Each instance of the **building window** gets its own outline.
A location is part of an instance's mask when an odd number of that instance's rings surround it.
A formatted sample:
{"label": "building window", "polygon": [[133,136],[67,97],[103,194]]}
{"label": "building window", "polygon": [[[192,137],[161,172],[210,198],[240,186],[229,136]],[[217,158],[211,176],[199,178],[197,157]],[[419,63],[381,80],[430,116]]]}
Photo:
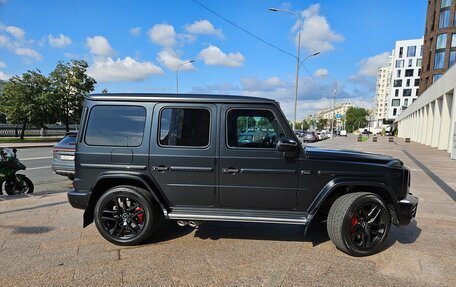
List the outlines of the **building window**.
{"label": "building window", "polygon": [[449,27],[450,21],[450,11],[449,9],[447,10],[440,11],[439,24],[438,28],[441,29]]}
{"label": "building window", "polygon": [[409,59],[408,62],[408,67],[412,67],[413,63],[413,59]]}
{"label": "building window", "polygon": [[404,89],[403,92],[403,97],[410,97],[411,95],[412,90],[410,89]]}
{"label": "building window", "polygon": [[406,69],[405,72],[405,77],[413,77],[413,74],[414,70],[412,69]]}
{"label": "building window", "polygon": [[409,87],[410,85],[410,79],[407,79],[406,82],[406,87]]}
{"label": "building window", "polygon": [[402,80],[394,80],[393,85],[393,87],[402,87]]}
{"label": "building window", "polygon": [[403,56],[403,47],[400,47],[399,50],[399,58],[402,58]]}
{"label": "building window", "polygon": [[402,68],[404,65],[404,60],[396,60],[395,67],[398,68]]}
{"label": "building window", "polygon": [[418,76],[422,75],[421,74],[421,69],[422,68],[418,69]]}
{"label": "building window", "polygon": [[398,97],[399,95],[399,89],[395,89],[395,97]]}
{"label": "building window", "polygon": [[[452,48],[456,48],[456,33],[453,33],[452,36],[451,46]],[[456,26],[456,23],[455,24]]]}
{"label": "building window", "polygon": [[452,3],[451,4],[452,0],[441,0],[441,7],[439,8],[443,8],[450,7]]}
{"label": "building window", "polygon": [[401,76],[401,70],[399,70],[401,69],[397,70],[397,78],[400,78]]}
{"label": "building window", "polygon": [[447,34],[439,34],[437,38],[436,47],[436,49],[445,49],[446,47],[447,38]]}
{"label": "building window", "polygon": [[393,116],[396,116],[397,114],[397,110],[395,107],[393,110]]}
{"label": "building window", "polygon": [[414,80],[414,86],[419,86],[420,79],[418,78]]}
{"label": "building window", "polygon": [[[416,96],[420,95],[419,94],[419,89],[417,89],[416,92]],[[414,100],[413,101],[414,103]]]}
{"label": "building window", "polygon": [[406,106],[407,108],[408,104],[408,99],[405,99],[404,102],[404,106]]}
{"label": "building window", "polygon": [[416,65],[417,67],[421,67],[422,63],[422,59],[417,59],[416,61]]}
{"label": "building window", "polygon": [[423,55],[423,45],[421,45],[420,50],[420,57],[424,56]]}
{"label": "building window", "polygon": [[449,67],[453,66],[456,62],[456,49],[455,51],[451,51],[450,54],[449,63]]}
{"label": "building window", "polygon": [[400,99],[393,99],[392,101],[392,105],[390,106],[400,106]]}
{"label": "building window", "polygon": [[442,52],[436,52],[435,57],[434,65],[434,69],[443,69],[444,67],[445,51],[440,51]]}
{"label": "building window", "polygon": [[408,46],[407,51],[407,57],[415,57],[416,53],[416,46]]}
{"label": "building window", "polygon": [[436,74],[434,75],[433,76],[433,83],[434,83],[443,76],[441,75],[443,74]]}

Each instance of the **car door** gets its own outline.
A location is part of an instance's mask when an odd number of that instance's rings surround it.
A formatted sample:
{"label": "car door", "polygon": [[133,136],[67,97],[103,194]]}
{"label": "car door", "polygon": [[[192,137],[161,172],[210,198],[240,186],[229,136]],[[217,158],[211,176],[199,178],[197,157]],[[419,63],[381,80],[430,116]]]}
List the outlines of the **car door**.
{"label": "car door", "polygon": [[223,105],[221,111],[222,122],[221,129],[219,168],[219,202],[221,207],[253,209],[275,209],[292,210],[296,208],[298,196],[298,158],[284,158],[282,154],[276,150],[277,140],[282,137],[292,137],[290,129],[282,129],[287,124],[278,108],[272,105],[232,105]]}
{"label": "car door", "polygon": [[163,103],[155,105],[153,119],[149,157],[149,171],[172,206],[181,206],[208,207],[215,205],[215,179],[216,173],[215,169],[216,149],[216,106],[211,104],[169,103]]}

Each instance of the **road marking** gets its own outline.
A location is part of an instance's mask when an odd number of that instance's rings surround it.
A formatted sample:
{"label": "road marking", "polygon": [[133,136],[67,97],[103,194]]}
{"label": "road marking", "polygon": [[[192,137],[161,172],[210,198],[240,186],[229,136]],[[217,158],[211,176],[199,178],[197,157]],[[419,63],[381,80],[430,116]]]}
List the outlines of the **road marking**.
{"label": "road marking", "polygon": [[47,159],[51,159],[54,157],[50,156],[46,156],[48,157],[42,157],[26,158],[20,158],[21,161],[32,160]]}
{"label": "road marking", "polygon": [[33,170],[44,169],[51,168],[51,166],[41,166],[43,167],[38,167],[28,168],[25,170]]}

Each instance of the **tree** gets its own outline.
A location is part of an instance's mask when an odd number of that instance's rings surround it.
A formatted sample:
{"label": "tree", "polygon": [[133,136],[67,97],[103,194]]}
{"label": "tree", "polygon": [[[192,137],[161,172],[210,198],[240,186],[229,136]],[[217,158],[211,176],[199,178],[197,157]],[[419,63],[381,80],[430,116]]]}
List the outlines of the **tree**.
{"label": "tree", "polygon": [[302,128],[302,122],[296,122],[295,125],[296,130],[301,130]]}
{"label": "tree", "polygon": [[104,88],[101,92],[103,94],[108,94],[109,93],[108,89]]}
{"label": "tree", "polygon": [[86,72],[88,65],[84,60],[72,60],[68,63],[66,63],[59,61],[55,69],[50,74],[49,80],[50,79],[52,94],[54,99],[53,103],[52,112],[58,115],[59,119],[64,123],[68,132],[70,123],[79,122],[79,118],[81,114],[84,98],[84,96],[94,90],[94,86],[96,83],[95,79],[87,75]]}
{"label": "tree", "polygon": [[370,114],[367,110],[363,108],[349,107],[346,112],[345,116],[346,120],[346,128],[348,132],[352,132],[356,129],[361,126],[362,127],[366,126],[367,122],[366,117]]}
{"label": "tree", "polygon": [[47,108],[50,102],[49,91],[49,82],[47,78],[41,74],[39,70],[34,71],[28,71],[21,76],[13,76],[6,84],[1,95],[0,111],[6,115],[8,121],[15,124],[22,124],[20,138],[23,139],[27,124],[31,124],[36,126],[41,127],[49,120],[49,115]]}
{"label": "tree", "polygon": [[316,122],[317,128],[318,130],[322,130],[325,129],[326,125],[327,127],[328,119],[322,119],[324,118],[320,119],[319,119],[317,123]]}
{"label": "tree", "polygon": [[310,125],[308,121],[307,120],[303,120],[302,125],[302,129],[304,130],[308,130],[310,127]]}
{"label": "tree", "polygon": [[[2,94],[5,84],[6,86],[6,82],[1,80],[0,81],[0,99]],[[0,112],[0,123],[6,123],[6,116],[5,114]]]}

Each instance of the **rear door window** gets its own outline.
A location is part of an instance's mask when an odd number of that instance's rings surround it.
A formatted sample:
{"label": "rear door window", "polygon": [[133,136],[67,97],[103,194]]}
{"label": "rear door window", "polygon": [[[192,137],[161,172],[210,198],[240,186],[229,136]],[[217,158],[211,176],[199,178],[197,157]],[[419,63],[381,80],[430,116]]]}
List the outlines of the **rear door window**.
{"label": "rear door window", "polygon": [[85,144],[96,146],[111,146],[134,147],[140,146],[143,139],[146,116],[146,111],[144,107],[134,106],[95,106],[91,109],[85,136]]}
{"label": "rear door window", "polygon": [[190,108],[165,108],[161,110],[160,119],[159,142],[160,146],[189,147],[205,147],[209,146],[210,116],[210,111],[206,109]]}

